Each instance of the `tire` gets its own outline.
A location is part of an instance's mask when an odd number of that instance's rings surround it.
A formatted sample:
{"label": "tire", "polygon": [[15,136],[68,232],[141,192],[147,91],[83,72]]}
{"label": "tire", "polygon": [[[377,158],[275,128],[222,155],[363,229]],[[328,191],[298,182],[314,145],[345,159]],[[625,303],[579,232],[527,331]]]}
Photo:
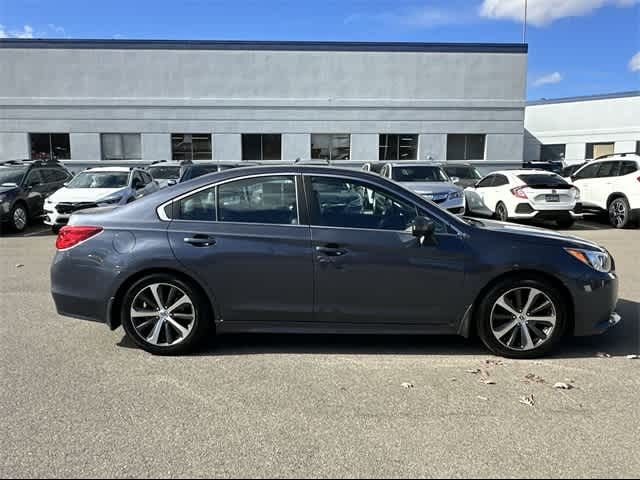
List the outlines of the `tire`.
{"label": "tire", "polygon": [[[568,323],[567,316],[567,306],[562,300],[564,296],[546,280],[535,278],[516,277],[505,279],[494,286],[481,300],[477,311],[476,320],[478,335],[487,348],[497,355],[508,358],[519,359],[539,358],[553,350],[564,335]],[[528,317],[519,311],[530,297],[531,301]],[[505,304],[512,312],[503,307],[499,303]],[[535,320],[543,317],[545,321]],[[552,323],[551,318],[555,319]]]}
{"label": "tire", "polygon": [[620,229],[626,228],[632,224],[632,216],[628,200],[624,197],[619,197],[614,199],[609,203],[608,212],[609,223],[614,227]]}
{"label": "tire", "polygon": [[51,227],[51,229],[52,233],[57,235],[60,231],[62,227],[61,225],[55,225]]}
{"label": "tire", "polygon": [[20,202],[15,204],[10,213],[9,223],[12,229],[17,232],[23,232],[28,224],[28,211],[26,207],[23,203]]}
{"label": "tire", "polygon": [[499,220],[504,222],[508,222],[509,220],[508,211],[506,206],[503,202],[499,202],[496,207],[495,214],[494,216]]}
{"label": "tire", "polygon": [[[155,355],[179,355],[193,352],[208,336],[213,320],[208,302],[199,291],[189,283],[173,275],[167,274],[154,274],[143,278],[132,285],[123,296],[121,318],[123,327],[129,338],[142,349]],[[168,307],[183,299],[186,295],[187,301],[172,311]],[[132,318],[132,309],[149,315]],[[158,313],[155,291],[159,298],[161,309]]]}
{"label": "tire", "polygon": [[563,229],[567,229],[573,226],[575,222],[575,221],[573,217],[569,216],[570,217],[563,217],[556,220],[556,223],[559,228]]}

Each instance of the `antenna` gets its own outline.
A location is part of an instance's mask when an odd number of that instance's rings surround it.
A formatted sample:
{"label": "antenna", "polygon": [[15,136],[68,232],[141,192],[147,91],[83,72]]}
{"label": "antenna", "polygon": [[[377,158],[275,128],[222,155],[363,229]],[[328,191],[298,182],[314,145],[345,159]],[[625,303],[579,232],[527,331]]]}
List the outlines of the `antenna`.
{"label": "antenna", "polygon": [[527,24],[528,4],[528,0],[524,0],[524,13],[523,34],[523,44],[527,43],[526,42],[527,28]]}

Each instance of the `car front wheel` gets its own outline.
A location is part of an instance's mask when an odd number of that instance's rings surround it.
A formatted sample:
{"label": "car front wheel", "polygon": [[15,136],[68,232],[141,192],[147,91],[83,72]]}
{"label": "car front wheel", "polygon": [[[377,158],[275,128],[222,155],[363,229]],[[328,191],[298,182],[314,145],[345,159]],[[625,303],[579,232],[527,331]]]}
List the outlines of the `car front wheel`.
{"label": "car front wheel", "polygon": [[208,304],[197,289],[185,281],[166,274],[153,274],[134,283],[125,294],[121,312],[122,324],[129,337],[141,348],[156,355],[177,355],[191,352],[206,338],[212,321],[209,312]]}
{"label": "car front wheel", "polygon": [[534,358],[541,356],[551,351],[562,337],[566,326],[567,310],[562,300],[562,295],[547,282],[536,279],[506,279],[492,288],[479,305],[477,320],[478,333],[484,344],[497,355],[515,359]]}

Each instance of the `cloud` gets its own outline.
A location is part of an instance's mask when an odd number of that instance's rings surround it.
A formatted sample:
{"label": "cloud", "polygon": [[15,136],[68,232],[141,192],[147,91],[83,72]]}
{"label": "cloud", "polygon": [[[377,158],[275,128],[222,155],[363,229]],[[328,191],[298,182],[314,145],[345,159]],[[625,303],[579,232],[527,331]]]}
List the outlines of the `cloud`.
{"label": "cloud", "polygon": [[[49,32],[45,35],[48,36],[56,36],[69,38],[66,31],[64,27],[54,24],[49,23],[51,24],[48,24],[48,28]],[[51,33],[54,35],[49,35],[49,33]]]}
{"label": "cloud", "polygon": [[428,6],[420,8],[416,8],[402,12],[387,12],[356,14],[348,16],[343,23],[347,24],[356,23],[356,22],[381,23],[389,25],[398,25],[403,27],[420,28],[433,28],[447,25],[468,23],[474,18],[470,13],[464,13],[464,8],[456,9],[450,7],[446,8],[442,8]]}
{"label": "cloud", "polygon": [[534,81],[533,85],[537,87],[540,86],[550,84],[557,84],[563,80],[562,74],[558,72],[552,73],[538,78]]}
{"label": "cloud", "polygon": [[631,72],[636,72],[640,71],[640,51],[633,56],[629,62],[628,66]]}
{"label": "cloud", "polygon": [[29,39],[33,38],[33,34],[34,32],[33,28],[29,25],[24,25],[23,29],[18,31],[12,31],[9,35],[16,38],[25,39]]}
{"label": "cloud", "polygon": [[[638,4],[640,0],[528,0],[528,9],[527,22],[536,26],[545,26],[561,18],[586,15],[604,6],[628,7]],[[495,19],[508,19],[522,22],[524,18],[524,0],[483,0],[479,13],[484,17]]]}

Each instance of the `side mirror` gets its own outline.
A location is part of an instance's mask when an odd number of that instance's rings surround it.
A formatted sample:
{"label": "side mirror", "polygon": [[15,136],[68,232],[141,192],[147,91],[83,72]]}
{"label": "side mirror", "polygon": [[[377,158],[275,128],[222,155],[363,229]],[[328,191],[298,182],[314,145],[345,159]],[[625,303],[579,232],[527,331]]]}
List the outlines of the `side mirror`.
{"label": "side mirror", "polygon": [[431,221],[424,217],[419,216],[415,218],[413,223],[412,230],[412,235],[420,239],[422,244],[426,238],[428,240],[433,238],[435,231],[435,224]]}
{"label": "side mirror", "polygon": [[177,184],[179,182],[175,179],[170,179],[169,181],[168,179],[167,185],[169,186],[173,186]]}

